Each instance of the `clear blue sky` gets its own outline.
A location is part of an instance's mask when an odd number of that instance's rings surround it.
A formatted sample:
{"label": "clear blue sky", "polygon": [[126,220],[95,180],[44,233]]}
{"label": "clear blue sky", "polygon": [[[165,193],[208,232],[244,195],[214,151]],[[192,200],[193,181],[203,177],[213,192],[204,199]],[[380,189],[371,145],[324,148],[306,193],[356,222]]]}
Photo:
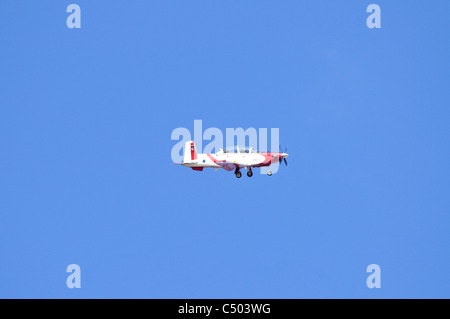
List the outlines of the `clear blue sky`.
{"label": "clear blue sky", "polygon": [[[0,166],[0,298],[410,298],[449,297],[450,129],[450,36],[450,1],[333,1],[73,1],[81,6],[81,30],[66,28],[66,8],[70,1],[7,1],[0,1]],[[172,130],[180,126],[193,130],[194,119],[203,119],[203,127],[280,128],[280,143],[289,147],[288,167],[271,177],[257,174],[236,179],[231,172],[209,170],[198,172],[171,164]],[[368,29],[366,8],[371,2],[381,5],[382,29]],[[66,266],[73,263],[81,265],[81,289],[66,288]],[[366,288],[366,266],[375,263],[381,266],[381,289]]]}

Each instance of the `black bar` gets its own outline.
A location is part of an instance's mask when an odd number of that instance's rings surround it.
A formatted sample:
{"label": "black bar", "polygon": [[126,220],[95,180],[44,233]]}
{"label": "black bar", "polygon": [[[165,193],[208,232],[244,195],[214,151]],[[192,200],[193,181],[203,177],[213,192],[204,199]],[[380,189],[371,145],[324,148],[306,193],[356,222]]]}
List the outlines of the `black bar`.
{"label": "black bar", "polygon": [[380,315],[388,313],[391,315],[397,313],[403,316],[409,314],[413,315],[419,310],[429,310],[438,311],[448,306],[448,300],[380,299],[375,300],[365,299],[331,299],[327,300],[313,299],[63,299],[54,300],[50,299],[41,300],[37,299],[21,300],[16,299],[12,300],[1,300],[0,304],[4,312],[9,306],[15,311],[31,310],[34,314],[39,313],[41,309],[60,312],[74,314],[98,313],[103,316],[108,315],[116,316],[120,314],[130,315],[132,313],[139,314],[139,318],[258,318],[304,318],[315,317],[324,315],[334,317],[338,314],[358,314],[362,317],[379,314]]}

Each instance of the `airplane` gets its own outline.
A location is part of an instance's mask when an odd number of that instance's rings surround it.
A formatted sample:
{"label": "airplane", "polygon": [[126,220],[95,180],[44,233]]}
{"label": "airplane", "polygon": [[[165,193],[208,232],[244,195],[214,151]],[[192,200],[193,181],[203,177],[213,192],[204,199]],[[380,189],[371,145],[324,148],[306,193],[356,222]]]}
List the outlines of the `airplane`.
{"label": "airplane", "polygon": [[[247,177],[253,177],[252,167],[258,167],[269,166],[273,163],[281,162],[283,160],[287,167],[286,158],[289,154],[280,151],[279,153],[269,152],[259,152],[253,148],[237,147],[236,148],[220,149],[216,154],[198,154],[193,140],[185,143],[183,162],[179,164],[187,167],[191,167],[194,170],[201,171],[205,168],[211,167],[216,169],[222,168],[228,171],[234,170],[234,173],[238,179],[242,177],[241,169],[243,168],[247,169]],[[270,170],[266,173],[271,177],[272,173]]]}

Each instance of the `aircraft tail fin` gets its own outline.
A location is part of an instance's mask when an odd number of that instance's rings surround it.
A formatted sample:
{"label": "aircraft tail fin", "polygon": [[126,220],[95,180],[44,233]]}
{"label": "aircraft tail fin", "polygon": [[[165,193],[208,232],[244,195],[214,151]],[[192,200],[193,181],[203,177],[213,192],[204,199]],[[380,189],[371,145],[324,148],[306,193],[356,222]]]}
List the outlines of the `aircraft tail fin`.
{"label": "aircraft tail fin", "polygon": [[189,141],[185,143],[184,152],[184,158],[183,163],[188,163],[195,162],[197,159],[197,151],[195,146],[194,141]]}

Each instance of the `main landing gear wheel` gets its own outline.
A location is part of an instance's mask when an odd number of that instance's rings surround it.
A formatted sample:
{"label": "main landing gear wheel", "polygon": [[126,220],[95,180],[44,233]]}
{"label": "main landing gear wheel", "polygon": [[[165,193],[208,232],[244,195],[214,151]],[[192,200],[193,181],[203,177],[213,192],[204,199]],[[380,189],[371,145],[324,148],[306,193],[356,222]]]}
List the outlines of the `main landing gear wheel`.
{"label": "main landing gear wheel", "polygon": [[272,172],[270,170],[267,172],[268,176],[272,176]]}
{"label": "main landing gear wheel", "polygon": [[253,175],[252,171],[250,168],[247,173],[247,174],[248,177],[252,177]]}
{"label": "main landing gear wheel", "polygon": [[241,178],[242,175],[240,171],[237,171],[235,174],[237,178]]}

